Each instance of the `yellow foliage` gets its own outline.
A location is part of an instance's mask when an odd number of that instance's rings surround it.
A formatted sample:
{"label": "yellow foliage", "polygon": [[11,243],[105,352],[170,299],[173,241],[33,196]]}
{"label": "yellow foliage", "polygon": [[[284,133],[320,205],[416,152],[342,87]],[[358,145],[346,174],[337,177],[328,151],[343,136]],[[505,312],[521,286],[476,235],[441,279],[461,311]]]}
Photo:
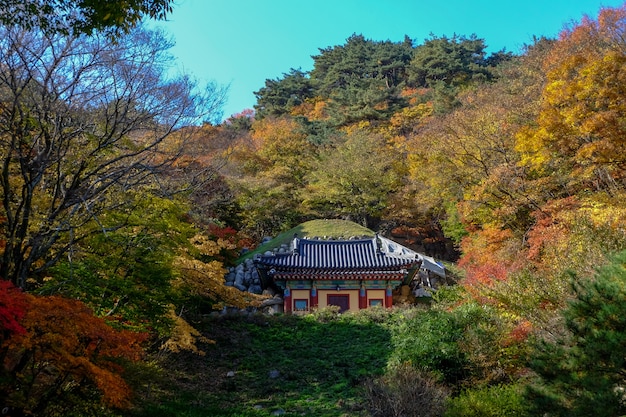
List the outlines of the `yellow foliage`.
{"label": "yellow foliage", "polygon": [[585,188],[606,189],[623,186],[626,178],[626,126],[624,122],[626,103],[623,98],[626,94],[626,56],[623,38],[615,36],[622,32],[626,9],[604,9],[598,21],[587,20],[572,30],[564,33],[549,61],[548,81],[542,95],[542,107],[535,127],[523,129],[517,136],[516,150],[522,154],[521,163],[536,170],[541,175],[558,175],[577,189]]}
{"label": "yellow foliage", "polygon": [[174,263],[175,267],[178,271],[178,285],[180,289],[196,296],[205,297],[215,302],[214,309],[220,309],[224,306],[232,306],[240,308],[259,305],[262,299],[260,296],[240,291],[233,287],[225,286],[224,278],[227,271],[222,262],[215,260],[199,260],[215,256],[223,249],[233,249],[234,245],[222,239],[214,241],[203,235],[195,235],[191,242],[197,252],[196,256],[186,253],[177,257]]}
{"label": "yellow foliage", "polygon": [[174,324],[170,338],[161,346],[161,349],[176,353],[185,350],[201,355],[205,355],[205,352],[197,348],[197,342],[210,343],[215,343],[214,341],[202,336],[202,334],[181,317],[175,313],[173,309],[169,313],[170,318]]}

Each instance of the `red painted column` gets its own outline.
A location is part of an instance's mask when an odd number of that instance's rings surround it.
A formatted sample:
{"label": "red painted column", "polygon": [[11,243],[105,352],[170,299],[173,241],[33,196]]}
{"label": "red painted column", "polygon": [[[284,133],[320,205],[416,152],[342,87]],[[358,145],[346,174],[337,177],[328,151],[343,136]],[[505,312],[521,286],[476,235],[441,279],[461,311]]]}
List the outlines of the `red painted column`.
{"label": "red painted column", "polygon": [[284,305],[284,312],[289,314],[292,310],[292,299],[290,289],[288,285],[289,284],[287,284],[284,291],[284,297],[283,295]]}
{"label": "red painted column", "polygon": [[360,309],[364,309],[367,308],[367,303],[366,290],[362,282],[360,287],[359,294],[359,307]]}
{"label": "red painted column", "polygon": [[312,284],[311,293],[311,308],[316,308],[318,305],[318,297],[316,285],[315,283]]}
{"label": "red painted column", "polygon": [[392,291],[391,285],[388,285],[386,289],[385,298],[385,305],[387,308],[391,308],[393,306]]}

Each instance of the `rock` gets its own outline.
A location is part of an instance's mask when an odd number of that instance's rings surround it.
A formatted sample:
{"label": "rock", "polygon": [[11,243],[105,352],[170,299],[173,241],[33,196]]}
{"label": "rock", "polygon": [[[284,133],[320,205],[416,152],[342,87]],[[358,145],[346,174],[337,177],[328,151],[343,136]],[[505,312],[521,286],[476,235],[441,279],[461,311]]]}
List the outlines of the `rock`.
{"label": "rock", "polygon": [[269,371],[269,373],[268,375],[270,379],[275,379],[280,377],[280,371],[274,369],[274,370]]}
{"label": "rock", "polygon": [[249,289],[247,287],[241,284],[236,283],[235,282],[234,287],[240,290],[241,291],[247,292],[246,291]]}
{"label": "rock", "polygon": [[234,371],[231,371],[227,372],[226,376],[229,378],[231,378],[235,376],[235,372]]}
{"label": "rock", "polygon": [[417,288],[413,293],[415,297],[432,297],[431,293],[423,288],[419,287],[421,288]]}
{"label": "rock", "polygon": [[263,290],[260,285],[252,285],[248,288],[248,292],[256,294],[262,294]]}
{"label": "rock", "polygon": [[261,307],[267,307],[276,305],[281,304],[283,304],[283,299],[279,297],[273,297],[275,298],[271,298],[268,300],[263,300],[262,304],[261,302]]}
{"label": "rock", "polygon": [[281,416],[285,414],[285,410],[281,409],[276,409],[278,410],[273,411],[271,415],[274,416]]}
{"label": "rock", "polygon": [[283,303],[283,299],[279,297],[276,297],[262,301],[261,307],[265,307],[275,305],[282,305]]}

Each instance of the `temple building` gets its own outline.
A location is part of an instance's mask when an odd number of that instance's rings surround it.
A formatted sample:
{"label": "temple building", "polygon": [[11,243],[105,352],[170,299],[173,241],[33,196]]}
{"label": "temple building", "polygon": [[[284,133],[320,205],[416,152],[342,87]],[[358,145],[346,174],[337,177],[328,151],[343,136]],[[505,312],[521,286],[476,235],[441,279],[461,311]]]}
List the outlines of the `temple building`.
{"label": "temple building", "polygon": [[420,270],[426,270],[445,277],[444,267],[431,258],[424,256],[390,240],[377,235],[373,238],[342,240],[327,240],[294,238],[288,252],[268,254],[256,258],[254,262],[264,287],[272,287],[283,294],[284,312],[305,312],[317,307],[321,308],[331,305],[338,306],[341,311],[364,309],[373,306],[393,307],[392,291],[403,284],[408,285]]}

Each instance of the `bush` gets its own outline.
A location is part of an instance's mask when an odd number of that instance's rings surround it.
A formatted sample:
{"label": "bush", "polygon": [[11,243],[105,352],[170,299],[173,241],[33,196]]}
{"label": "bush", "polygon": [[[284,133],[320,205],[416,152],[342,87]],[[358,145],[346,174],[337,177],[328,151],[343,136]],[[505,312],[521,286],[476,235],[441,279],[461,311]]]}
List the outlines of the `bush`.
{"label": "bush", "polygon": [[448,395],[447,389],[437,384],[434,379],[423,374],[406,363],[394,369],[383,376],[366,382],[366,396],[369,411],[373,417],[397,417],[404,416],[427,417],[437,417],[443,414],[445,402]]}
{"label": "bush", "polygon": [[529,410],[524,402],[523,393],[523,389],[517,385],[499,385],[477,389],[472,389],[464,391],[457,397],[449,399],[444,417],[519,417],[530,416]]}

